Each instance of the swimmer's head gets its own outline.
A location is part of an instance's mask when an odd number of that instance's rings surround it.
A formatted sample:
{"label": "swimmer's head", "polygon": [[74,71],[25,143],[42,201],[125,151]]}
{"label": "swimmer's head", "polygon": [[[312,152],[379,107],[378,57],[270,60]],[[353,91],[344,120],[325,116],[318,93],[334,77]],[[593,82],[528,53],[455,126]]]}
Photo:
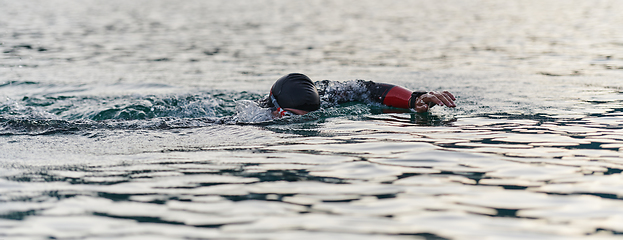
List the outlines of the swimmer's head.
{"label": "swimmer's head", "polygon": [[310,78],[303,74],[297,73],[292,73],[278,79],[272,86],[270,94],[280,108],[285,109],[294,109],[290,111],[300,115],[296,110],[301,110],[301,113],[314,111],[320,109],[320,98],[315,85]]}

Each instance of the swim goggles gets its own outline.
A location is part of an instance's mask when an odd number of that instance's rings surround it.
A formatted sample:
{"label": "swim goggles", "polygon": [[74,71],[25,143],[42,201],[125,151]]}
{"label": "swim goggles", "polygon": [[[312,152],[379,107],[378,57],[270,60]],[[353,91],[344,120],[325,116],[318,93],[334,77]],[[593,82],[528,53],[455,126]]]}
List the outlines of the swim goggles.
{"label": "swim goggles", "polygon": [[297,114],[294,114],[291,112],[285,110],[281,108],[276,99],[271,93],[270,96],[272,102],[274,106],[275,107],[270,109],[276,112],[277,110],[280,117],[289,116],[294,116]]}

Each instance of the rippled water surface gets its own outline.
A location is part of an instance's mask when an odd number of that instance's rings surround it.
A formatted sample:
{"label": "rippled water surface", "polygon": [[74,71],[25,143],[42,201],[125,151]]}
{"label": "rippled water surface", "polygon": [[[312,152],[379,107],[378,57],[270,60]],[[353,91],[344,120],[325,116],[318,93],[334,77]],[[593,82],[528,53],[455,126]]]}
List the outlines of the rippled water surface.
{"label": "rippled water surface", "polygon": [[[617,0],[591,1],[225,1],[69,1],[0,1],[0,239],[618,239],[623,237],[623,31],[623,2]],[[308,115],[266,121],[252,102],[263,97],[277,78],[289,72],[303,72],[315,80],[341,80],[363,79],[400,85],[415,90],[449,90],[457,96],[457,109],[435,108],[424,115],[362,103],[351,103],[328,107]]]}

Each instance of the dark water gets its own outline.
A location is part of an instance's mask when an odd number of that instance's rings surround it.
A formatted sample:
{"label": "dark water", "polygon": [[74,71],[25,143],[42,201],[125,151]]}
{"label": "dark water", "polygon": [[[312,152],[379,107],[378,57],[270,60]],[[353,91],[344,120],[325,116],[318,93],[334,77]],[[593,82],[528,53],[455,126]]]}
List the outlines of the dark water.
{"label": "dark water", "polygon": [[[0,1],[0,239],[620,239],[623,235],[623,36],[623,2],[619,1],[247,1]],[[331,106],[308,115],[269,121],[252,102],[263,97],[277,77],[292,72],[303,72],[315,80],[343,80],[361,79],[398,84],[414,90],[449,90],[458,97],[456,109],[435,108],[429,113],[394,112],[380,106],[358,103]]]}

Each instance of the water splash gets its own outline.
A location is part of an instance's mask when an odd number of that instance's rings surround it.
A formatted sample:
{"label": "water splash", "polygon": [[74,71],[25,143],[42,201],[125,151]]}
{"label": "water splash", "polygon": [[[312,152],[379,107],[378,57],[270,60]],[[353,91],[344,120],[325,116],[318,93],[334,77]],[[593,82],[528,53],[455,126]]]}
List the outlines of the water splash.
{"label": "water splash", "polygon": [[265,108],[261,108],[256,102],[248,100],[240,100],[236,102],[236,108],[235,106],[237,120],[242,123],[256,123],[268,121],[272,120],[273,116],[270,109]]}

